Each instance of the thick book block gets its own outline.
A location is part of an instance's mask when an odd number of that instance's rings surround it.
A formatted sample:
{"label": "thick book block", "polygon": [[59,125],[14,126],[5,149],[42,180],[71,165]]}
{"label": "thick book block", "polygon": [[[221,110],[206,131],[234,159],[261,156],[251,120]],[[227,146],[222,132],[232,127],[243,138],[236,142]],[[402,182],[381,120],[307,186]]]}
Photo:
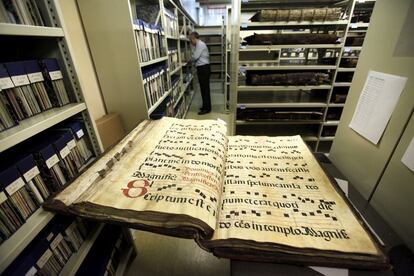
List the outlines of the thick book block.
{"label": "thick book block", "polygon": [[281,136],[277,137],[257,136],[226,136],[227,129],[224,122],[208,120],[183,120],[171,118],[165,118],[155,121],[144,121],[115,146],[93,164],[78,178],[50,201],[44,204],[45,209],[177,237],[192,238],[204,249],[220,257],[245,260],[327,266],[350,267],[362,269],[389,269],[388,259],[382,252],[375,238],[332,179],[325,173],[300,136]]}

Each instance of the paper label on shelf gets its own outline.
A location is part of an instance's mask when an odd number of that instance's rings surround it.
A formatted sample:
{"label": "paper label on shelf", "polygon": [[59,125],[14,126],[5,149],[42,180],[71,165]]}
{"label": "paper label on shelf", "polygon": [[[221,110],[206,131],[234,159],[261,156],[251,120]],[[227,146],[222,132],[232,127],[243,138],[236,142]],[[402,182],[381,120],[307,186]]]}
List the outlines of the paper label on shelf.
{"label": "paper label on shelf", "polygon": [[67,143],[67,148],[68,146],[69,150],[71,150],[76,147],[76,143],[75,139],[73,139]]}
{"label": "paper label on shelf", "polygon": [[43,76],[41,72],[37,72],[35,73],[31,73],[27,75],[29,79],[30,83],[41,82],[39,81],[44,81],[44,80]]}
{"label": "paper label on shelf", "polygon": [[81,129],[77,131],[76,134],[79,139],[84,136],[84,133],[82,129]]}
{"label": "paper label on shelf", "polygon": [[351,23],[350,26],[350,28],[354,28],[352,29],[358,28],[358,24],[356,23]]}
{"label": "paper label on shelf", "polygon": [[299,53],[299,57],[304,57],[304,53]]}
{"label": "paper label on shelf", "polygon": [[50,242],[54,236],[53,232],[51,232],[47,237],[46,239],[48,239],[46,240]]}
{"label": "paper label on shelf", "polygon": [[66,146],[62,148],[59,153],[60,153],[61,158],[65,158],[70,152],[69,148]]}
{"label": "paper label on shelf", "polygon": [[241,25],[241,28],[247,28],[248,24],[246,23],[241,23],[240,27]]}
{"label": "paper label on shelf", "polygon": [[55,80],[62,79],[63,77],[63,76],[60,70],[56,70],[58,71],[53,71],[49,72],[49,77],[50,75],[51,80]]}
{"label": "paper label on shelf", "polygon": [[15,86],[29,85],[30,83],[28,78],[27,75],[21,75],[17,76],[12,76],[11,78]]}
{"label": "paper label on shelf", "polygon": [[0,192],[0,204],[1,204],[7,200],[7,197],[5,193],[4,192]]}
{"label": "paper label on shelf", "polygon": [[33,179],[33,178],[39,174],[40,174],[40,172],[37,166],[34,167],[25,173],[24,172],[23,176],[27,183],[28,182]]}
{"label": "paper label on shelf", "polygon": [[36,263],[37,266],[41,269],[46,263],[52,255],[52,253],[50,249],[47,249],[44,253],[39,259]]}
{"label": "paper label on shelf", "polygon": [[241,104],[240,109],[244,110],[246,108],[243,104],[242,106]]}
{"label": "paper label on shelf", "polygon": [[21,177],[20,177],[6,187],[5,189],[10,196],[14,194],[16,192],[23,187],[24,187],[25,183]]}
{"label": "paper label on shelf", "polygon": [[14,85],[10,77],[2,77],[4,78],[0,78],[0,89],[6,89],[14,87]]}
{"label": "paper label on shelf", "polygon": [[50,244],[51,249],[54,250],[59,244],[63,239],[63,237],[61,233],[60,232]]}
{"label": "paper label on shelf", "polygon": [[37,271],[38,270],[34,267],[32,267],[26,272],[25,276],[32,276],[36,275]]}
{"label": "paper label on shelf", "polygon": [[49,169],[59,162],[59,159],[57,155],[55,153],[54,155],[47,160],[46,159],[46,164]]}
{"label": "paper label on shelf", "polygon": [[345,47],[344,50],[344,52],[349,52],[352,50],[348,47]]}

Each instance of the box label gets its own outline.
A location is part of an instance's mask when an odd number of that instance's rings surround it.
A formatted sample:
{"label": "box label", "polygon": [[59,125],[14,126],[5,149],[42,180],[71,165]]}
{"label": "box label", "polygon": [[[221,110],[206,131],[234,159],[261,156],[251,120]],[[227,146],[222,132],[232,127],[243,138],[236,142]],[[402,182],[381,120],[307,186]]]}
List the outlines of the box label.
{"label": "box label", "polygon": [[11,78],[15,86],[29,85],[30,83],[28,78],[27,75],[21,75],[17,76],[12,76]]}
{"label": "box label", "polygon": [[46,159],[46,164],[49,169],[59,162],[59,159],[57,155],[55,153],[54,155],[47,160]]}
{"label": "box label", "polygon": [[31,73],[27,75],[29,79],[30,83],[41,82],[39,81],[44,81],[44,80],[43,76],[41,72],[37,72],[35,73]]}
{"label": "box label", "polygon": [[62,234],[60,232],[50,244],[51,249],[53,250],[59,245],[63,238]]}
{"label": "box label", "polygon": [[7,200],[7,197],[5,193],[4,192],[0,192],[0,204],[1,204]]}
{"label": "box label", "polygon": [[5,188],[5,189],[10,196],[14,194],[16,192],[23,187],[24,187],[25,184],[22,178],[20,177],[17,179]]}
{"label": "box label", "polygon": [[0,78],[0,89],[4,89],[13,88],[14,86],[14,85],[10,77],[2,77],[4,78]]}
{"label": "box label", "polygon": [[36,166],[34,167],[25,173],[24,172],[23,176],[27,183],[28,182],[33,179],[36,175],[40,174],[40,172],[37,166]]}
{"label": "box label", "polygon": [[36,265],[40,268],[42,268],[46,263],[52,255],[52,253],[50,249],[47,249],[44,253],[39,259],[36,263]]}
{"label": "box label", "polygon": [[76,147],[76,143],[74,139],[73,139],[67,143],[67,148],[68,146],[69,150],[71,150]]}
{"label": "box label", "polygon": [[60,155],[62,159],[66,157],[70,152],[69,148],[66,146],[62,148],[59,153],[60,153]]}
{"label": "box label", "polygon": [[63,76],[60,70],[56,70],[58,71],[53,71],[49,72],[49,77],[50,75],[51,80],[55,80],[62,79],[63,77]]}

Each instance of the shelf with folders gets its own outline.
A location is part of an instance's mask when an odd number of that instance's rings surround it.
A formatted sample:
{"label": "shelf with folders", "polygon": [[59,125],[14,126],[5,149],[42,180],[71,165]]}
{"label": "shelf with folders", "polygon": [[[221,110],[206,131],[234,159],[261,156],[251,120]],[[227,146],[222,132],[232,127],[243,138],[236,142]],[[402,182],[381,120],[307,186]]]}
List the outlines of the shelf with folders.
{"label": "shelf with folders", "polygon": [[[271,135],[299,134],[307,138],[313,150],[318,150],[319,142],[323,143],[323,148],[326,149],[326,143],[331,142],[334,135],[326,136],[324,130],[331,126],[324,123],[339,121],[346,97],[343,89],[349,89],[352,79],[348,76],[355,71],[353,67],[362,45],[359,38],[348,38],[363,35],[358,33],[348,34],[351,29],[366,29],[367,25],[354,18],[354,8],[359,4],[351,1],[334,1],[328,5],[324,1],[291,5],[284,3],[282,7],[279,3],[269,3],[262,5],[252,2],[234,2],[231,10],[238,15],[239,28],[233,28],[236,33],[232,36],[230,52],[232,68],[228,70],[232,79],[239,81],[230,83],[230,89],[234,96],[230,105],[235,119],[234,129],[235,134],[250,134],[261,133]],[[280,125],[287,129],[277,127],[271,127]]]}
{"label": "shelf with folders", "polygon": [[71,54],[72,49],[65,34],[65,25],[62,21],[59,1],[26,1],[22,4],[15,1],[6,7],[9,18],[5,21],[4,14],[0,15],[0,21],[9,23],[0,23],[0,34],[2,41],[0,57],[0,103],[0,153],[0,210],[1,214],[0,227],[0,274],[16,259],[20,257],[22,252],[53,218],[54,214],[43,210],[41,204],[55,194],[67,183],[76,178],[90,161],[100,154],[101,149],[96,136],[97,131],[94,127],[84,100],[82,89]]}
{"label": "shelf with folders", "polygon": [[[142,120],[166,115],[166,103],[170,101],[172,90],[171,79],[178,76],[180,86],[182,86],[183,70],[182,64],[187,60],[181,55],[188,43],[187,33],[183,31],[183,26],[182,22],[194,24],[175,2],[166,0],[145,0],[111,1],[103,5],[97,0],[79,0],[78,5],[94,64],[99,64],[96,69],[106,107],[109,112],[116,112],[120,114],[122,122],[126,130],[131,130]],[[147,59],[142,59],[149,52],[154,54]],[[116,53],[113,58],[108,58],[108,53]],[[136,26],[140,23],[141,29]],[[144,33],[146,28],[149,34]],[[145,37],[137,41],[141,37]]]}

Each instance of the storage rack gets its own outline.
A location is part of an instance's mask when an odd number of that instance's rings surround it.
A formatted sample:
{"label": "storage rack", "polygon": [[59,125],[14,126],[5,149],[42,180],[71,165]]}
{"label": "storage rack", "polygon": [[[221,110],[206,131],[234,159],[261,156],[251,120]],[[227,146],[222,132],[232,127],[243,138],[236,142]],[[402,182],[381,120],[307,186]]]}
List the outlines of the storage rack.
{"label": "storage rack", "polygon": [[[231,82],[231,103],[230,107],[234,118],[234,133],[239,134],[268,135],[289,135],[300,134],[313,151],[329,152],[345,101],[347,92],[343,93],[343,97],[337,97],[339,91],[350,86],[352,78],[347,77],[345,82],[340,82],[342,74],[352,74],[356,65],[351,68],[342,68],[341,63],[350,51],[360,51],[362,45],[355,47],[348,47],[350,36],[365,34],[368,26],[368,22],[351,22],[354,10],[361,8],[372,10],[374,1],[357,1],[349,0],[344,6],[344,1],[331,2],[329,7],[337,7],[341,5],[348,15],[336,21],[308,22],[304,21],[286,22],[249,22],[249,18],[258,10],[280,8],[277,3],[254,1],[234,1],[232,8],[234,12],[231,19],[232,25],[232,37],[231,54],[231,66],[230,70],[232,80],[243,79],[242,75],[248,72],[270,70],[277,72],[298,72],[315,71],[329,73],[331,77],[330,85],[310,86],[251,86],[240,84],[236,81]],[[339,44],[330,44],[272,45],[254,45],[240,46],[240,39],[255,33],[270,33],[280,29],[287,33],[292,30],[311,29],[319,29],[329,28],[336,31],[341,38]],[[252,108],[263,110],[267,107],[282,113],[286,110],[300,112],[314,112],[318,114],[319,118],[306,120],[294,119],[245,120],[240,118],[240,114]],[[322,65],[294,64],[294,60],[298,60],[304,57],[290,55],[287,49],[299,49],[305,49],[305,53],[311,49],[316,49],[315,51],[332,49],[336,59],[334,64]],[[291,8],[304,7],[309,7],[309,2],[300,1],[292,4]],[[326,7],[326,2],[317,3],[312,3],[312,7]],[[312,96],[307,98],[302,96],[307,94]]]}
{"label": "storage rack", "polygon": [[[0,23],[0,34],[2,41],[1,61],[16,61],[40,58],[56,58],[63,75],[65,86],[72,100],[71,104],[53,108],[21,121],[18,125],[0,133],[0,152],[19,147],[21,143],[70,118],[81,119],[88,134],[95,156],[99,155],[102,150],[96,135],[97,131],[93,123],[84,100],[83,91],[76,72],[76,61],[71,54],[72,50],[70,42],[66,33],[66,29],[58,0],[47,0],[37,1],[47,26],[33,26],[18,24]],[[52,219],[54,214],[39,207],[16,232],[0,245],[0,273],[2,273]],[[99,234],[101,226],[97,225],[86,240],[79,252],[71,257],[70,261],[76,263],[82,263],[81,255],[88,252],[88,244],[94,243],[93,237]],[[91,159],[83,168],[93,161]]]}
{"label": "storage rack", "polygon": [[[194,23],[175,2],[168,0],[157,0],[143,1],[137,0],[109,1],[103,4],[98,0],[79,0],[78,5],[101,87],[104,100],[108,112],[116,112],[120,114],[125,129],[130,130],[142,120],[163,115],[173,116],[181,118],[185,115],[192,98],[192,81],[193,71],[191,65],[187,63],[190,48],[187,33],[194,28]],[[165,56],[145,62],[139,62],[139,50],[134,31],[135,27],[134,20],[138,19],[145,20],[137,15],[137,5],[144,7],[155,7],[150,15],[152,22],[148,22],[162,27],[164,31],[163,40],[163,51]],[[167,78],[167,88],[162,96],[152,106],[147,100],[143,83],[143,71],[150,66],[163,65],[168,69]],[[171,81],[173,75],[178,76],[180,95],[175,101],[171,100]],[[176,49],[178,53],[178,67],[172,70],[168,52],[169,47]],[[179,25],[178,33],[171,34],[166,32],[168,21]],[[171,17],[171,21],[167,20],[167,15]]]}
{"label": "storage rack", "polygon": [[226,22],[224,32],[225,30],[223,42],[224,44],[224,52],[223,67],[224,71],[223,76],[224,80],[223,81],[224,92],[225,104],[225,109],[226,113],[230,113],[230,85],[231,81],[230,76],[231,62],[230,64],[231,36],[231,7],[227,5],[226,9],[226,13],[225,22]]}

